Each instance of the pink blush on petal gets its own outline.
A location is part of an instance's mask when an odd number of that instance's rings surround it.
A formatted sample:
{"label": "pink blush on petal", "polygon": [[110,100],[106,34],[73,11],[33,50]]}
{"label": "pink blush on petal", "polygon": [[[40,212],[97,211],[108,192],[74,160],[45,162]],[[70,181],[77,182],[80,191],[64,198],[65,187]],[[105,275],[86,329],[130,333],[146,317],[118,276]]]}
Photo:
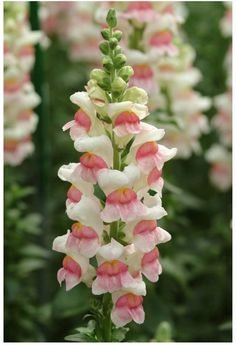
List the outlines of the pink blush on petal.
{"label": "pink blush on petal", "polygon": [[162,175],[162,170],[158,170],[157,168],[154,168],[150,173],[148,176],[147,183],[148,181],[148,185],[151,185],[158,181]]}
{"label": "pink blush on petal", "polygon": [[89,152],[85,152],[80,158],[80,165],[81,175],[84,180],[88,182],[95,183],[97,182],[97,174],[99,170],[103,169],[108,167],[105,161],[100,157],[96,155]]}
{"label": "pink blush on petal", "polygon": [[73,203],[77,203],[81,200],[82,194],[75,186],[71,185],[71,187],[69,189],[67,193],[67,197],[69,201],[69,202]]}
{"label": "pink blush on petal", "polygon": [[81,279],[81,269],[80,265],[76,262],[69,256],[65,256],[64,260],[63,261],[63,266],[62,268],[58,270],[57,277],[59,284],[63,283],[61,282],[65,280],[66,284],[66,289],[67,291],[71,289],[75,286],[80,283]]}
{"label": "pink blush on petal", "polygon": [[128,293],[118,298],[112,311],[112,319],[113,323],[119,327],[123,326],[132,321],[132,320],[139,324],[143,323],[145,315],[143,309],[142,305],[143,301],[143,297],[142,296],[138,296],[131,293]]}
{"label": "pink blush on petal", "polygon": [[160,266],[158,258],[159,258],[159,252],[157,248],[155,248],[150,252],[145,254],[142,259],[141,264],[142,268],[142,272],[146,277],[146,278],[152,282],[156,282],[158,279],[161,272],[161,266]]}
{"label": "pink blush on petal", "polygon": [[132,285],[134,281],[132,277],[128,272],[128,268],[125,264],[118,260],[113,260],[111,261],[107,261],[101,264],[97,269],[97,277],[93,283],[93,293],[98,295],[104,293],[109,292],[111,293],[119,290],[124,287],[128,287]]}
{"label": "pink blush on petal", "polygon": [[158,32],[153,35],[150,40],[149,43],[151,46],[158,46],[156,47],[163,46],[167,46],[171,43],[172,39],[172,35],[169,31],[165,30],[165,31]]}
{"label": "pink blush on petal", "polygon": [[138,116],[134,113],[129,111],[125,111],[125,112],[120,113],[115,120],[115,126],[114,130],[117,135],[121,137],[122,136],[129,134],[135,134],[139,133],[141,129],[140,126],[140,120]]}
{"label": "pink blush on petal", "polygon": [[68,237],[66,245],[69,251],[77,253],[89,258],[93,257],[97,252],[99,248],[99,239],[98,235],[95,230],[94,230],[90,227],[85,226],[81,224],[78,222],[79,223],[74,223],[72,226],[72,231]]}
{"label": "pink blush on petal", "polygon": [[84,128],[86,131],[87,133],[90,130],[91,126],[91,121],[89,116],[81,109],[77,111],[74,116],[74,119],[77,125]]}
{"label": "pink blush on petal", "polygon": [[107,197],[106,204],[104,209],[101,214],[103,220],[107,222],[111,222],[120,219],[127,221],[134,220],[138,215],[146,213],[147,209],[138,198],[136,193],[132,189],[128,188],[120,188],[111,193]]}

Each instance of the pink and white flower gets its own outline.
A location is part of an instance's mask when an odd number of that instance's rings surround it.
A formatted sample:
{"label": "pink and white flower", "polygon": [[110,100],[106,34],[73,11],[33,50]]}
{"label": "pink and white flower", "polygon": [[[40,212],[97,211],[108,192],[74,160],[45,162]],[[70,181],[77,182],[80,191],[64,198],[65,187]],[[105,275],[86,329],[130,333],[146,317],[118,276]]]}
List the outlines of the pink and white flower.
{"label": "pink and white flower", "polygon": [[163,168],[164,163],[175,156],[177,150],[175,148],[169,149],[162,145],[156,143],[156,141],[161,139],[164,135],[164,131],[157,129],[153,126],[145,124],[142,131],[137,135],[131,147],[129,158],[129,160],[135,160],[141,170],[145,174],[149,174],[156,167],[159,171]]}
{"label": "pink and white flower", "polygon": [[140,175],[136,175],[137,171],[135,167],[131,167],[132,171],[129,169],[122,172],[114,170],[110,172],[106,170],[101,171],[98,177],[98,182],[100,186],[106,195],[106,202],[105,207],[101,213],[101,217],[105,222],[110,223],[116,221],[120,219],[124,221],[130,221],[134,219],[139,215],[143,215],[146,213],[147,209],[144,204],[140,201],[136,192],[131,188],[135,181]]}
{"label": "pink and white flower", "polygon": [[112,165],[113,155],[113,150],[112,145],[110,140],[107,136],[103,135],[96,137],[84,137],[75,141],[75,147],[77,151],[81,152],[85,152],[80,158],[80,164],[78,168],[79,173],[82,178],[86,181],[92,183],[97,183],[97,175],[100,170],[108,168]]}
{"label": "pink and white flower", "polygon": [[101,133],[103,132],[100,123],[96,117],[96,111],[94,106],[86,92],[75,92],[70,98],[71,102],[79,106],[79,111],[78,109],[74,116],[74,120],[70,121],[63,126],[63,131],[70,129],[70,135],[72,140],[75,140],[81,137],[89,135],[93,135],[100,132]]}
{"label": "pink and white flower", "polygon": [[141,131],[140,120],[144,119],[148,114],[148,110],[147,106],[141,104],[133,103],[129,101],[125,101],[127,102],[113,103],[109,104],[108,109],[108,116],[112,119],[114,126],[113,130],[118,137],[122,137],[128,135],[133,135],[138,133]]}
{"label": "pink and white flower", "polygon": [[111,318],[113,323],[118,327],[122,327],[129,323],[129,322],[133,321],[141,325],[144,321],[145,315],[142,304],[143,302],[143,297],[141,296],[136,295],[132,293],[127,293],[123,295],[118,297],[117,297],[113,295],[113,301],[114,305],[111,314]]}
{"label": "pink and white flower", "polygon": [[155,11],[154,11],[152,2],[150,1],[130,1],[129,3],[128,1],[128,6],[125,12],[120,14],[120,17],[125,19],[128,20],[132,20],[136,23],[134,24],[146,23],[155,20],[157,16]]}
{"label": "pink and white flower", "polygon": [[231,187],[232,183],[232,154],[224,147],[218,144],[214,144],[207,152],[206,155],[206,159],[211,165],[210,174],[210,178],[212,182],[216,187],[222,191],[226,191],[227,190]]}
{"label": "pink and white flower", "polygon": [[67,234],[58,237],[54,240],[53,245],[53,249],[56,250],[61,249],[63,245],[66,253],[78,253],[83,256],[89,258],[93,257],[97,252],[100,246],[100,237],[101,237],[97,231],[91,227],[86,226],[78,222],[72,225],[72,232],[68,231]]}
{"label": "pink and white flower", "polygon": [[122,257],[124,250],[123,246],[113,239],[109,244],[102,246],[98,252],[98,257],[97,255],[98,263],[98,267],[96,271],[97,276],[92,285],[92,292],[97,295],[99,295],[108,292],[112,293],[113,292],[118,291],[123,288],[132,288],[132,286],[136,286],[136,281],[131,275],[128,270],[128,266],[123,262]]}

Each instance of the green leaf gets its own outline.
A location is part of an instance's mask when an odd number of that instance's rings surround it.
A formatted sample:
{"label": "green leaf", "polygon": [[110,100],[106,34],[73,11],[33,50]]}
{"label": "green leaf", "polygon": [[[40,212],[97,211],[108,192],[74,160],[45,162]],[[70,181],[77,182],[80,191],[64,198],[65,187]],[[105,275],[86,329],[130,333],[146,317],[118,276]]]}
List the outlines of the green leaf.
{"label": "green leaf", "polygon": [[124,161],[129,152],[132,145],[135,139],[135,137],[133,137],[127,144],[124,150],[121,155],[121,160]]}
{"label": "green leaf", "polygon": [[45,260],[39,259],[30,258],[26,258],[26,259],[21,260],[19,264],[17,266],[17,270],[19,270],[19,273],[23,275],[26,275],[35,270],[40,269],[45,265]]}
{"label": "green leaf", "polygon": [[154,338],[153,341],[160,342],[172,342],[172,330],[171,326],[169,322],[164,321],[160,323],[158,327]]}
{"label": "green leaf", "polygon": [[31,244],[24,246],[20,251],[20,253],[26,256],[32,257],[36,257],[47,258],[49,257],[49,251],[37,245],[33,244]]}
{"label": "green leaf", "polygon": [[55,300],[54,300],[52,308],[53,312],[57,317],[62,318],[70,317],[76,315],[81,314],[88,311],[90,306],[88,302],[90,298],[90,292],[84,285],[80,285],[68,292],[65,291],[64,286],[61,288],[56,296]]}
{"label": "green leaf", "polygon": [[129,328],[121,327],[123,328],[115,328],[112,333],[112,340],[116,342],[120,342],[124,340],[128,331],[129,331]]}

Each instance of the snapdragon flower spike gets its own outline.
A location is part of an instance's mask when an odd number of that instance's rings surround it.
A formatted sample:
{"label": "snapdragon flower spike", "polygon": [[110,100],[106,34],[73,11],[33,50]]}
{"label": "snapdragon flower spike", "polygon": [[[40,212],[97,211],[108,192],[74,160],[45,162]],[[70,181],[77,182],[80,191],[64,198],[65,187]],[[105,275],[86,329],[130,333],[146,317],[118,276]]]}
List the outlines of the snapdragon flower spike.
{"label": "snapdragon flower spike", "polygon": [[[66,255],[58,275],[59,284],[65,279],[67,291],[83,281],[91,288],[94,295],[105,295],[111,302],[102,305],[102,314],[110,315],[115,327],[121,327],[133,321],[139,324],[144,322],[143,298],[146,294],[145,277],[152,282],[157,282],[162,269],[159,260],[159,253],[156,246],[171,240],[171,235],[159,226],[159,220],[167,214],[162,206],[161,195],[163,185],[162,170],[165,162],[175,155],[177,149],[169,149],[157,143],[165,134],[164,129],[158,129],[144,122],[149,113],[147,105],[148,99],[146,91],[137,87],[129,87],[129,80],[133,72],[131,67],[125,65],[126,58],[118,45],[121,33],[114,31],[117,22],[112,9],[107,16],[108,29],[103,29],[103,36],[107,42],[101,44],[100,48],[104,55],[103,63],[104,69],[96,69],[91,74],[91,78],[86,87],[87,92],[78,92],[71,96],[71,101],[79,107],[73,120],[68,122],[63,129],[69,129],[75,148],[80,154],[79,162],[61,166],[57,176],[71,184],[67,194],[66,213],[74,223],[66,234],[56,237],[53,243],[53,249]],[[148,8],[143,4],[149,14],[152,9],[151,2]],[[152,197],[149,193],[150,189],[157,192]],[[141,7],[136,3],[135,8]]]}
{"label": "snapdragon flower spike", "polygon": [[36,93],[30,79],[30,72],[34,63],[34,49],[33,45],[40,41],[41,32],[31,31],[28,19],[27,3],[4,3],[4,35],[4,163],[12,166],[16,166],[22,163],[25,158],[33,153],[34,147],[31,134],[35,131],[37,124],[37,115],[31,110],[40,103],[40,98]]}

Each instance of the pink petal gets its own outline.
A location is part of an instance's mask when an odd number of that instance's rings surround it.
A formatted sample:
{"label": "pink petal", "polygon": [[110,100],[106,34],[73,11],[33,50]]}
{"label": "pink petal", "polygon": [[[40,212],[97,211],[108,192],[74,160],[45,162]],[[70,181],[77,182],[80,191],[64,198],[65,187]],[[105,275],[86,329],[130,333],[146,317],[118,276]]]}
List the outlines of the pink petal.
{"label": "pink petal", "polygon": [[143,323],[145,318],[145,314],[143,308],[143,306],[141,305],[135,308],[130,308],[129,312],[131,317],[132,317],[133,321],[137,323],[137,324],[141,324]]}
{"label": "pink petal", "polygon": [[119,220],[120,216],[120,213],[118,208],[114,205],[107,203],[106,203],[105,207],[101,213],[101,217],[104,222],[111,223],[111,222]]}
{"label": "pink petal", "polygon": [[113,308],[113,309],[111,313],[111,318],[113,323],[118,327],[122,327],[132,321],[132,316],[130,315],[128,307],[125,307],[121,308]]}
{"label": "pink petal", "polygon": [[69,129],[74,126],[76,122],[73,120],[68,122],[62,127],[63,132],[64,131],[65,131]]}
{"label": "pink petal", "polygon": [[159,276],[161,273],[161,268],[160,264],[158,260],[156,260],[152,262],[147,264],[142,267],[142,272],[149,281],[154,282],[158,281],[159,277]]}
{"label": "pink petal", "polygon": [[69,291],[70,290],[81,282],[81,278],[78,277],[78,275],[71,273],[67,271],[66,274],[65,279],[66,287],[66,291]]}

